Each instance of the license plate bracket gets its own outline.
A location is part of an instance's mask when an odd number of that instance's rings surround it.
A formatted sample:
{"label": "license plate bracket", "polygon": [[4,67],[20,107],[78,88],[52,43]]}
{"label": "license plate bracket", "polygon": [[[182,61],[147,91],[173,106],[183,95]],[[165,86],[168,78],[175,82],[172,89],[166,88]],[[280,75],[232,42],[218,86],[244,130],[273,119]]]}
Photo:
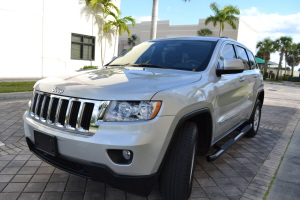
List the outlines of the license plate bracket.
{"label": "license plate bracket", "polygon": [[35,147],[40,150],[53,156],[57,156],[58,155],[57,140],[56,136],[53,136],[34,130],[34,133]]}

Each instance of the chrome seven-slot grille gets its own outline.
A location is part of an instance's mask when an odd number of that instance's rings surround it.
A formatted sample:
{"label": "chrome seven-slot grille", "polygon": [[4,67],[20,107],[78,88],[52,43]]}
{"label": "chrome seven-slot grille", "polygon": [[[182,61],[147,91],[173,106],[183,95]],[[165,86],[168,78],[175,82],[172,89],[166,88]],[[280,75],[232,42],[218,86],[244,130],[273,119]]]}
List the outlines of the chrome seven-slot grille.
{"label": "chrome seven-slot grille", "polygon": [[32,118],[45,124],[53,127],[87,135],[93,135],[97,130],[102,121],[104,115],[107,107],[110,101],[100,101],[83,99],[50,94],[38,91],[35,91],[31,102],[30,113]]}

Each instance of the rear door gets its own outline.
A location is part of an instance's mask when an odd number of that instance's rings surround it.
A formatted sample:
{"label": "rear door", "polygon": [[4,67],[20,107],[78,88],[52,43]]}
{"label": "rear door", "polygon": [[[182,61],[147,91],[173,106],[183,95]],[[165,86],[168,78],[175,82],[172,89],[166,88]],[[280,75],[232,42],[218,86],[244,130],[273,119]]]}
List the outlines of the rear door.
{"label": "rear door", "polygon": [[253,56],[251,52],[245,48],[241,46],[236,46],[237,54],[239,59],[243,60],[244,66],[245,69],[243,73],[241,73],[241,78],[239,79],[244,81],[244,88],[243,90],[246,101],[244,105],[244,115],[243,117],[247,119],[250,117],[253,105],[256,98],[256,94],[253,93],[255,85],[255,79],[258,79],[257,74],[255,70],[255,61]]}

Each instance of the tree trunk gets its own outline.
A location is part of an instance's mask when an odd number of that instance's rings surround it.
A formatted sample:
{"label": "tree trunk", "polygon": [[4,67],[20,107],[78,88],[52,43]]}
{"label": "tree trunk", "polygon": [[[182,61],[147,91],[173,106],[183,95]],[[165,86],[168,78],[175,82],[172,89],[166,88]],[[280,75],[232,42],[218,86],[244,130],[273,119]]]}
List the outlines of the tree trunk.
{"label": "tree trunk", "polygon": [[115,37],[115,41],[114,50],[113,57],[116,56],[118,55],[115,55],[116,48],[117,44],[117,40],[118,36],[117,38],[118,34],[118,29],[117,27]]}
{"label": "tree trunk", "polygon": [[284,74],[286,75],[287,68],[286,63],[286,52],[285,52],[284,56],[285,54],[284,58],[285,56],[285,73]]}
{"label": "tree trunk", "polygon": [[264,53],[264,58],[265,62],[263,66],[264,66],[263,69],[264,67],[263,74],[263,80],[266,80],[267,76],[268,61],[270,60],[270,57],[268,53]]}
{"label": "tree trunk", "polygon": [[276,77],[277,82],[279,78],[279,71],[282,65],[281,66],[282,62],[284,53],[284,50],[282,50],[280,54],[280,58],[278,67]]}
{"label": "tree trunk", "polygon": [[220,22],[220,26],[219,37],[222,37],[222,24]]}
{"label": "tree trunk", "polygon": [[264,68],[263,73],[263,80],[266,80],[267,76],[267,75],[268,61],[270,60],[265,60],[265,62],[263,68]]}
{"label": "tree trunk", "polygon": [[105,17],[103,12],[102,16],[102,20],[103,20],[101,27],[102,31],[101,29],[102,34],[101,39],[101,45],[100,49],[101,53],[100,51],[101,56],[101,60],[102,68],[104,65],[104,57],[105,59],[104,53],[105,53],[103,49],[104,48],[103,45],[104,47],[103,42],[104,36],[103,25],[105,21],[104,17]]}
{"label": "tree trunk", "polygon": [[158,1],[160,0],[153,0],[152,16],[151,26],[150,33],[150,37],[151,41],[152,39],[156,39],[157,25],[158,9]]}

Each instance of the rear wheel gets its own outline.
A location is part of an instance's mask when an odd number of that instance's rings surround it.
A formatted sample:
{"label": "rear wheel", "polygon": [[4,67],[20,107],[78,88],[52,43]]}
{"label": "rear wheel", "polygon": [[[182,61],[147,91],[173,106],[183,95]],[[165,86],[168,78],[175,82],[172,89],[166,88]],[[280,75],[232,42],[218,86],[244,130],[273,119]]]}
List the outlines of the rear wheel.
{"label": "rear wheel", "polygon": [[168,200],[187,200],[190,196],[192,188],[193,178],[194,164],[197,146],[198,132],[197,125],[193,122],[187,122],[180,128],[177,140],[171,150],[170,155],[166,164],[163,170],[160,180],[160,189],[163,199]]}
{"label": "rear wheel", "polygon": [[252,124],[252,128],[244,135],[247,137],[253,137],[257,134],[259,127],[261,116],[261,104],[260,100],[257,100],[255,105],[254,110],[250,119],[249,122],[250,123]]}

